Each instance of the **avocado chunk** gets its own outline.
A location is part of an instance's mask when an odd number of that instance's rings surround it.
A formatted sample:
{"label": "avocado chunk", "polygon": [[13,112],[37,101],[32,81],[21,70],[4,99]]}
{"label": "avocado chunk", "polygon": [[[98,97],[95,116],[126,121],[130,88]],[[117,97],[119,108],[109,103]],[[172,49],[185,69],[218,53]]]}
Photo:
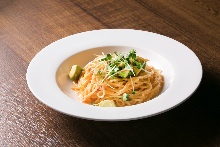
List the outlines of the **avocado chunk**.
{"label": "avocado chunk", "polygon": [[117,107],[114,101],[112,100],[103,100],[105,101],[101,101],[99,104],[100,107]]}
{"label": "avocado chunk", "polygon": [[125,70],[118,73],[118,75],[123,78],[129,77],[128,76],[128,75],[130,71],[129,70]]}
{"label": "avocado chunk", "polygon": [[122,61],[119,65],[119,68],[120,66],[122,70],[125,66],[125,65]]}
{"label": "avocado chunk", "polygon": [[138,63],[144,64],[142,68],[145,68],[146,66],[146,62],[144,58],[138,57],[137,58]]}
{"label": "avocado chunk", "polygon": [[139,70],[137,66],[133,66],[133,70],[135,74],[135,76],[139,76],[137,75],[139,74],[141,70],[140,68]]}
{"label": "avocado chunk", "polygon": [[69,76],[71,80],[78,80],[81,73],[83,69],[78,65],[73,65],[71,71],[69,72]]}

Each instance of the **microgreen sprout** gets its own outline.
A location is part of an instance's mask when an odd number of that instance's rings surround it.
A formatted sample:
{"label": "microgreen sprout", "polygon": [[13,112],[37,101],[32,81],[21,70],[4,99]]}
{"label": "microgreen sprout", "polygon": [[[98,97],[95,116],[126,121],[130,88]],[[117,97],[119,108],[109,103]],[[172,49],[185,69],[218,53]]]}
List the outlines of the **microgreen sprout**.
{"label": "microgreen sprout", "polygon": [[118,56],[118,54],[115,50],[114,54],[117,56]]}
{"label": "microgreen sprout", "polygon": [[107,61],[112,59],[112,56],[109,54],[107,54],[106,57],[101,59],[101,61]]}
{"label": "microgreen sprout", "polygon": [[96,71],[96,75],[97,74],[103,79],[102,71],[101,70],[97,70],[99,71]]}
{"label": "microgreen sprout", "polygon": [[136,91],[133,91],[132,94],[135,95],[136,93]]}
{"label": "microgreen sprout", "polygon": [[98,70],[98,74],[101,76],[102,75],[102,71]]}
{"label": "microgreen sprout", "polygon": [[129,98],[130,94],[127,94],[125,93],[121,96],[109,96],[112,97],[117,97],[122,98],[123,101],[129,101]]}
{"label": "microgreen sprout", "polygon": [[[114,78],[115,76],[121,78],[126,78],[130,76],[134,77],[134,76],[138,76],[138,73],[141,71],[137,72],[137,75],[136,74],[135,75],[136,71],[133,70],[139,69],[144,70],[145,66],[146,66],[146,62],[139,59],[137,59],[136,53],[137,52],[133,49],[126,54],[127,53],[120,53],[114,52],[114,54],[112,55],[110,54],[104,55],[104,52],[103,55],[104,57],[98,61],[100,62],[104,62],[107,66],[106,65],[107,72],[105,76],[104,74],[105,78],[108,76],[110,77],[108,78]],[[99,73],[100,76],[103,75]]]}
{"label": "microgreen sprout", "polygon": [[98,104],[96,104],[93,102],[92,101],[91,105],[96,106],[100,105]]}
{"label": "microgreen sprout", "polygon": [[130,94],[128,94],[124,93],[122,97],[123,99],[123,101],[129,101],[129,98]]}

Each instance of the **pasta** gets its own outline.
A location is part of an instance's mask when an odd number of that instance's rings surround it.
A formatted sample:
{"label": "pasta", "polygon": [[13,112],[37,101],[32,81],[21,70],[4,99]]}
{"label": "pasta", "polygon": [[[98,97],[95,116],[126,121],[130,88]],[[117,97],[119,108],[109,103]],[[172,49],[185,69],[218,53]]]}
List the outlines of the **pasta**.
{"label": "pasta", "polygon": [[[130,106],[142,103],[152,99],[158,95],[161,91],[163,87],[164,80],[160,70],[154,69],[154,67],[148,65],[145,63],[149,60],[136,56],[136,51],[132,50],[127,54],[122,53],[120,54],[116,53],[113,55],[108,54],[99,56],[92,61],[87,64],[81,74],[78,81],[74,81],[72,88],[77,94],[79,100],[84,103],[89,104],[98,104],[102,101],[107,100],[113,100],[118,107]],[[135,68],[138,69],[138,72],[135,71]]]}

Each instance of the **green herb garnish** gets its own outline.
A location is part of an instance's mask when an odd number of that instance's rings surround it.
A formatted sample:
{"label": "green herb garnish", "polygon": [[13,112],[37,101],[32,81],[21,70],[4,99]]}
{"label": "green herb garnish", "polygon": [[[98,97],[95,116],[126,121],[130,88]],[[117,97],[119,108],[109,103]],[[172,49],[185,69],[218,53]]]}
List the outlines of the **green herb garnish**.
{"label": "green herb garnish", "polygon": [[[141,71],[146,67],[146,62],[142,59],[138,57],[137,59],[136,51],[133,49],[126,53],[117,53],[115,50],[114,54],[111,55],[111,54],[104,55],[104,53],[103,53],[104,57],[99,60],[99,62],[105,62],[107,71],[104,75],[100,70],[95,74],[98,74],[103,80],[103,82],[106,78],[109,79],[109,78],[114,79],[115,77],[119,78],[123,78],[134,77],[138,76]],[[133,93],[135,93],[134,91]]]}
{"label": "green herb garnish", "polygon": [[112,59],[112,56],[109,54],[108,53],[106,57],[101,59],[101,61],[107,61]]}
{"label": "green herb garnish", "polygon": [[101,77],[102,74],[103,73],[99,70],[98,69],[98,73]]}
{"label": "green herb garnish", "polygon": [[[118,78],[128,78],[130,77],[131,79],[133,90],[132,94],[135,95],[136,93],[136,91],[134,91],[134,86],[132,81],[132,77],[134,77],[138,76],[141,71],[144,70],[145,70],[146,64],[146,63],[143,58],[137,57],[136,53],[137,52],[133,49],[126,53],[117,53],[115,50],[114,54],[111,55],[111,54],[104,55],[104,53],[103,53],[104,57],[99,60],[99,62],[104,62],[104,63],[106,66],[107,71],[103,73],[102,70],[98,70],[96,74],[102,78],[103,80],[104,81],[109,78],[114,79],[115,77]],[[112,96],[115,97],[120,97],[124,100],[122,101],[129,101],[129,98],[130,94],[127,94],[125,93],[121,96]]]}
{"label": "green herb garnish", "polygon": [[[108,65],[109,66],[106,66],[108,73],[106,74],[111,75],[118,76],[123,78],[127,78],[129,76],[138,76],[138,75],[140,71],[139,69],[137,73],[136,71],[137,71],[136,69],[134,73],[134,68],[142,69],[145,68],[146,64],[145,61],[139,60],[137,60],[136,52],[133,48],[128,54],[123,53],[119,53],[115,52],[114,53],[113,55],[109,54],[108,54],[103,58],[100,60],[98,61],[106,61]],[[101,77],[101,74],[100,75]]]}
{"label": "green herb garnish", "polygon": [[123,99],[123,101],[129,101],[129,98],[130,94],[128,94],[124,93],[122,97]]}
{"label": "green herb garnish", "polygon": [[136,91],[133,91],[132,94],[135,95],[136,93]]}
{"label": "green herb garnish", "polygon": [[96,70],[96,74],[97,74],[103,79],[102,71],[98,70],[97,72]]}
{"label": "green herb garnish", "polygon": [[127,58],[132,59],[136,59],[136,52],[133,48],[129,53],[127,57]]}

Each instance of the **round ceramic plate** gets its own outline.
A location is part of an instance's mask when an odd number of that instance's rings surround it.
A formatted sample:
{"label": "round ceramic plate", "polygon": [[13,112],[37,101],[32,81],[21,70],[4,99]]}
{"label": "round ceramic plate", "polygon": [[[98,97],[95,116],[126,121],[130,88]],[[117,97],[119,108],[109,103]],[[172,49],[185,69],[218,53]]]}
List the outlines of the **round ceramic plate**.
{"label": "round ceramic plate", "polygon": [[[26,77],[28,85],[35,97],[48,106],[54,109],[69,115],[87,119],[111,121],[118,121],[144,118],[164,112],[178,105],[192,95],[199,85],[202,77],[202,67],[200,62],[196,55],[188,48],[182,44],[170,38],[157,34],[145,31],[125,29],[104,29],[85,32],[63,38],[47,46],[35,56],[28,67]],[[153,66],[157,69],[161,69],[163,74],[165,83],[163,89],[159,96],[151,100],[141,104],[124,107],[97,107],[79,102],[74,92],[70,89],[72,85],[72,81],[67,77],[72,65],[77,64],[83,67],[89,62],[93,60],[98,54],[104,53],[123,52],[134,49],[137,51],[137,55],[150,60],[148,64]]]}

